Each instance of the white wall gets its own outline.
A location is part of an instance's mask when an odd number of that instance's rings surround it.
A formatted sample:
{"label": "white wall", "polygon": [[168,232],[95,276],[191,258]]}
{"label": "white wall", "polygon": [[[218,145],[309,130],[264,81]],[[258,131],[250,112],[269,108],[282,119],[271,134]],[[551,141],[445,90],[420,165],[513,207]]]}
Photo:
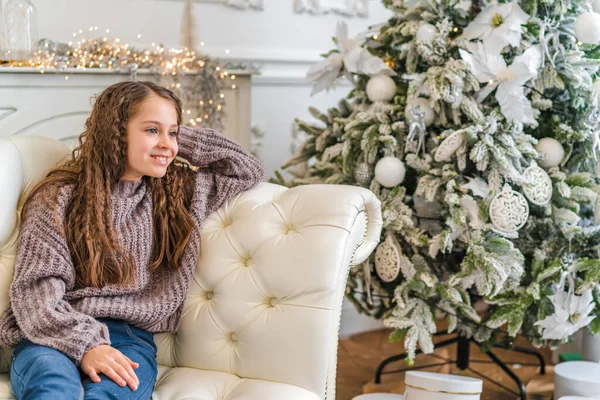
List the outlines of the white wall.
{"label": "white wall", "polygon": [[[242,60],[262,66],[262,74],[254,80],[252,96],[252,120],[265,130],[263,161],[269,175],[289,157],[291,124],[295,117],[309,118],[308,106],[313,105],[323,109],[334,104],[349,91],[350,86],[346,85],[333,92],[309,98],[310,86],[302,82],[305,73],[312,63],[320,59],[319,55],[335,46],[330,38],[334,35],[336,22],[342,19],[347,21],[351,35],[364,31],[371,25],[385,21],[390,14],[378,0],[370,0],[370,18],[348,18],[332,14],[326,15],[295,14],[293,10],[293,0],[265,0],[264,11],[234,9],[220,4],[197,1],[193,4],[196,18],[198,42],[204,41],[206,54],[224,59]],[[152,42],[161,43],[169,47],[179,47],[180,25],[183,9],[184,0],[32,0],[38,12],[39,37],[67,42],[73,39],[72,33],[98,25],[100,33],[109,28],[111,34],[129,43],[149,46]]]}
{"label": "white wall", "polygon": [[[335,104],[351,90],[348,83],[331,92],[309,97],[311,87],[302,81],[306,71],[315,61],[321,60],[318,55],[334,47],[332,40],[337,20],[346,20],[351,36],[366,30],[369,26],[383,22],[391,15],[378,0],[369,0],[370,14],[368,18],[355,17],[349,18],[332,14],[326,15],[294,14],[292,0],[265,0],[264,11],[232,9],[221,4],[207,3],[197,0],[194,5],[197,27],[197,42],[204,41],[206,54],[226,60],[240,60],[261,66],[262,74],[253,79],[252,94],[252,121],[265,131],[262,158],[269,177],[290,155],[291,128],[294,118],[311,119],[307,109],[310,104],[322,110]],[[184,0],[32,0],[38,12],[39,37],[65,42],[72,40],[74,32],[97,25],[100,33],[109,28],[111,34],[132,45],[149,46],[153,41],[169,47],[179,47],[180,29]],[[346,303],[341,334],[348,334],[366,327],[380,326],[379,322],[359,318]]]}

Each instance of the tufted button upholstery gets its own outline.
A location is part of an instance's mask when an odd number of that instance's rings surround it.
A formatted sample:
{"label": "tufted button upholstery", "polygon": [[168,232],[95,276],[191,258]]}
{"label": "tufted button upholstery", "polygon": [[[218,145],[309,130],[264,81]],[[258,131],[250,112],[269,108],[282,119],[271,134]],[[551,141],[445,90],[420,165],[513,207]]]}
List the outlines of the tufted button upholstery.
{"label": "tufted button upholstery", "polygon": [[[379,200],[368,189],[342,185],[305,185],[290,189],[264,182],[251,189],[232,197],[218,210],[207,217],[201,228],[201,257],[191,282],[178,331],[154,335],[158,348],[159,375],[153,396],[153,400],[203,399],[208,400],[335,399],[335,383],[338,331],[348,267],[364,262],[379,242],[382,224]],[[0,201],[0,310],[8,306],[8,290],[13,272],[20,206],[24,193],[44,175],[51,165],[64,159],[70,150],[54,139],[34,137],[12,137],[0,139],[0,186],[4,193]],[[10,383],[6,374],[0,374],[0,398],[10,398]],[[2,372],[8,371],[10,348],[0,351]]]}

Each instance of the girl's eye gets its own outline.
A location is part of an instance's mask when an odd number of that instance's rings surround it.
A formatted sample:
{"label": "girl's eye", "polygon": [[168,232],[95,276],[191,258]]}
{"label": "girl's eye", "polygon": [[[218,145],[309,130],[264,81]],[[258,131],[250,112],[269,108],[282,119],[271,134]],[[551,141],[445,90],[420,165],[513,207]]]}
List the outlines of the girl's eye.
{"label": "girl's eye", "polygon": [[[157,133],[157,129],[155,128],[151,128],[146,131],[153,134]],[[178,133],[177,131],[173,131],[168,134],[172,136],[172,137],[176,137]]]}

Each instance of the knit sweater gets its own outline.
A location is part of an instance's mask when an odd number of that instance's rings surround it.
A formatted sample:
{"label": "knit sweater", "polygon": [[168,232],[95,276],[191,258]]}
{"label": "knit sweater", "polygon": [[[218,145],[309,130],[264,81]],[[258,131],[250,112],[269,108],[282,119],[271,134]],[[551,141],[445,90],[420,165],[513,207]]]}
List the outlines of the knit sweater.
{"label": "knit sweater", "polygon": [[[135,283],[123,286],[109,284],[101,288],[76,287],[76,274],[65,237],[56,225],[54,218],[54,197],[57,190],[47,187],[35,194],[24,218],[18,238],[14,276],[10,291],[10,306],[0,318],[0,347],[12,347],[25,337],[35,343],[59,350],[79,365],[84,354],[93,347],[100,345],[110,345],[108,327],[94,318],[107,317],[122,320],[151,332],[173,332],[177,329],[188,286],[198,261],[200,237],[198,233],[193,233],[183,255],[181,269],[160,268],[152,272],[148,269],[153,246],[152,195],[143,178],[137,181],[119,181],[112,190],[111,199],[112,231],[122,247],[131,254],[135,270]],[[195,174],[189,213],[199,229],[209,214],[221,207],[227,199],[254,186],[262,180],[265,172],[262,164],[238,144],[216,131],[209,129],[193,129],[181,125],[179,139],[179,156],[198,168]],[[74,185],[66,185],[58,189],[57,206],[59,219],[64,225],[65,213]]]}

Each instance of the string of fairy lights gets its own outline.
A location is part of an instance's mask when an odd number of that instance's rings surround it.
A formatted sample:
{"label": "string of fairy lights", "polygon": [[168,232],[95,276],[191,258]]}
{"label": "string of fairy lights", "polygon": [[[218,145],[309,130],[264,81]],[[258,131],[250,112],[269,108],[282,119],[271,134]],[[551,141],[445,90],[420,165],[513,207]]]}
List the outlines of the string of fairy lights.
{"label": "string of fairy lights", "polygon": [[[66,81],[75,73],[91,69],[102,69],[115,70],[121,73],[129,73],[131,80],[138,80],[138,74],[148,74],[163,86],[169,88],[182,100],[184,123],[194,126],[209,127],[217,129],[223,129],[221,120],[224,115],[225,101],[225,90],[235,90],[239,87],[236,82],[236,75],[228,72],[221,62],[202,53],[186,48],[181,49],[173,48],[168,49],[157,42],[146,48],[126,43],[119,38],[110,38],[110,29],[101,31],[96,25],[86,30],[81,29],[73,33],[73,39],[67,43],[57,42],[47,39],[42,39],[37,42],[35,52],[29,60],[13,60],[1,65],[0,68],[13,68],[34,67],[42,74],[48,72],[65,74]],[[141,40],[141,34],[137,34],[137,40]],[[226,48],[226,55],[231,52]],[[199,46],[204,47],[204,41]]]}

